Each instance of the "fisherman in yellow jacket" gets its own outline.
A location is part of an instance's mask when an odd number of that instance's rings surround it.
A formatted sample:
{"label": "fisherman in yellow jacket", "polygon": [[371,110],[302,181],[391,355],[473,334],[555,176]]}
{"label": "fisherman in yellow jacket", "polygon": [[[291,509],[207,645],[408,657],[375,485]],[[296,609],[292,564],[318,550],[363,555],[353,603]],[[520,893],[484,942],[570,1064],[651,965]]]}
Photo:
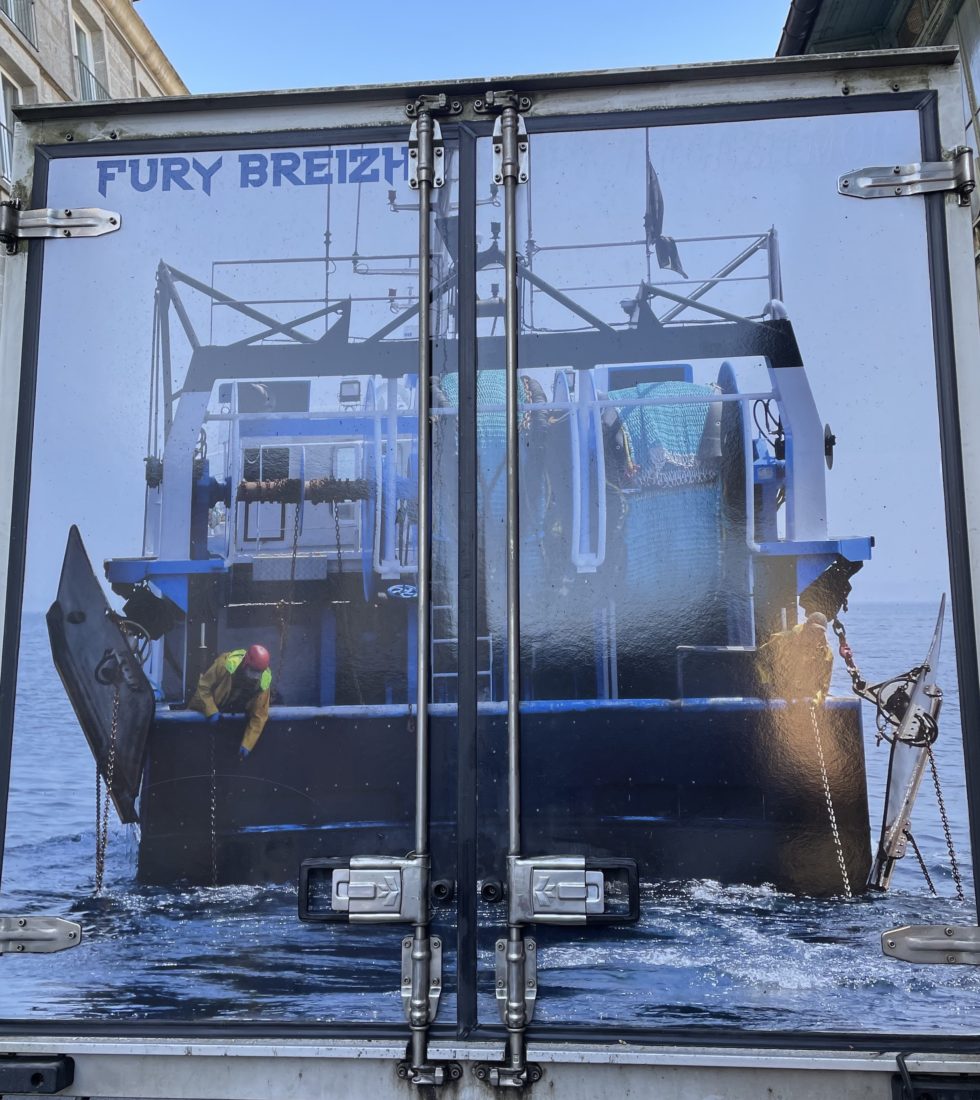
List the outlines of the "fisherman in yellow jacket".
{"label": "fisherman in yellow jacket", "polygon": [[209,722],[218,722],[222,713],[245,713],[248,718],[238,755],[243,761],[252,752],[268,720],[272,679],[268,649],[260,645],[252,645],[247,650],[239,649],[222,653],[200,677],[196,692],[187,705],[206,716]]}

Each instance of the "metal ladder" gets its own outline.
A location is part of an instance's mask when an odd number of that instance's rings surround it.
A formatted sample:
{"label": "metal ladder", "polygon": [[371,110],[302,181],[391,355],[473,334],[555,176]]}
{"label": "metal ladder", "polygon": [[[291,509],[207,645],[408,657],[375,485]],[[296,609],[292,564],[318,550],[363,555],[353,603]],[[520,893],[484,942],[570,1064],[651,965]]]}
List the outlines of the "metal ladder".
{"label": "metal ladder", "polygon": [[[455,659],[458,637],[450,631],[454,608],[447,604],[437,604],[432,606],[432,623],[431,658],[434,701],[446,703],[456,702],[456,694],[453,690],[454,683],[458,681],[458,670]],[[483,698],[493,699],[493,634],[477,636],[478,665],[476,674],[478,682],[483,685]],[[479,654],[482,648],[486,655],[486,667],[480,667]],[[440,619],[444,620],[440,628]]]}

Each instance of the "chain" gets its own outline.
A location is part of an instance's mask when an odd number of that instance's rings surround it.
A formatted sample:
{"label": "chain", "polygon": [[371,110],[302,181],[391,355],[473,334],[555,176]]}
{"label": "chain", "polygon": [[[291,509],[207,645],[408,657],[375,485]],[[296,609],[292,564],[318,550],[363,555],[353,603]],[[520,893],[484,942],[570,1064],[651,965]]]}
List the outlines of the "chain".
{"label": "chain", "polygon": [[[903,675],[869,689],[856,664],[842,622],[835,616],[832,625],[839,642],[839,651],[850,675],[855,693],[875,703],[878,743],[883,739],[893,741],[887,730],[888,721],[898,724],[895,714],[887,711],[881,700],[881,689],[895,683],[910,683],[924,670],[919,665]],[[906,743],[918,747],[924,747],[928,755],[945,839],[958,900],[964,901],[962,880],[932,745],[939,733],[935,717],[923,713],[921,721],[926,730],[920,737]],[[903,833],[912,846],[930,890],[933,894],[937,893],[920,851],[909,829]],[[826,777],[824,772],[825,791],[836,840],[837,835]],[[814,718],[814,729],[819,735]],[[821,767],[823,762],[821,749]]]}
{"label": "chain", "polygon": [[944,800],[937,766],[931,742],[926,747],[929,758],[932,775],[946,843],[951,865],[951,870],[956,888],[957,900],[961,901],[965,900],[961,876],[953,842],[952,835]]}
{"label": "chain", "polygon": [[854,659],[853,652],[847,640],[845,627],[836,615],[832,621],[832,628],[839,642],[838,651],[844,662],[851,679],[853,688],[856,694],[863,695],[867,688],[867,683]]}
{"label": "chain", "polygon": [[911,846],[916,857],[928,887],[933,896],[939,896],[935,886],[919,848],[910,829],[907,826],[903,831],[903,835]]}
{"label": "chain", "polygon": [[97,771],[96,810],[96,848],[95,895],[101,894],[104,878],[108,833],[110,797],[113,783],[117,742],[118,716],[120,697],[120,688],[117,682],[114,686],[109,749],[105,779],[105,796],[103,800],[100,778]]}
{"label": "chain", "polygon": [[817,705],[815,700],[810,699],[808,705],[818,756],[824,793],[837,861],[841,872],[845,895],[848,899],[853,896],[839,832],[831,791],[817,715]]}
{"label": "chain", "polygon": [[210,733],[210,829],[211,851],[211,886],[218,886],[217,867],[216,803],[216,774],[215,751],[216,732],[212,726]]}

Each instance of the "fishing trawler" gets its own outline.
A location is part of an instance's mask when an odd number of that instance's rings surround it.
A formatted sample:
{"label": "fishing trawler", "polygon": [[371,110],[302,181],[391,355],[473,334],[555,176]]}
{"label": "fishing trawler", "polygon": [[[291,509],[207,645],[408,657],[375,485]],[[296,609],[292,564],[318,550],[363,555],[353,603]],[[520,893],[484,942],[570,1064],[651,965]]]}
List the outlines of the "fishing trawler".
{"label": "fishing trawler", "polygon": [[[330,254],[321,259],[329,284],[316,310],[286,319],[162,261],[157,272],[143,554],[104,562],[113,607],[72,527],[57,597],[48,614],[52,653],[120,821],[139,825],[138,877],[146,883],[288,882],[302,859],[413,849],[413,754],[419,669],[430,678],[432,863],[454,879],[458,744],[469,728],[480,773],[477,865],[489,899],[502,881],[507,670],[505,360],[499,273],[507,259],[491,220],[473,262],[474,311],[467,329],[454,212],[447,198],[439,214],[431,308],[431,634],[424,662],[418,650],[419,494],[417,332],[421,297],[389,292],[384,322],[353,333],[357,275],[384,273],[385,256]],[[830,534],[825,483],[835,440],[820,418],[783,296],[776,230],[720,239],[732,252],[693,279],[684,269],[718,253],[719,239],[665,237],[660,182],[647,163],[644,272],[616,260],[616,285],[633,279],[634,291],[603,312],[546,278],[549,244],[526,235],[518,265],[521,414],[519,432],[520,673],[525,841],[531,849],[634,860],[643,879],[711,878],[819,895],[883,886],[900,854],[940,696],[928,671],[877,693],[891,729],[918,730],[893,740],[917,756],[894,790],[873,869],[859,698],[838,696],[792,661],[775,679],[765,656],[813,637],[819,664],[831,655],[823,629],[845,608],[852,577],[873,552],[871,536]],[[221,654],[259,642],[272,654],[271,715],[254,753],[240,760],[241,720],[230,714],[213,726],[186,705],[202,672]],[[225,343],[203,341],[184,300],[196,295],[253,327]],[[345,262],[353,271],[341,293],[330,293],[329,273]],[[476,565],[468,604],[463,592],[467,559]],[[463,461],[468,440],[476,459],[469,484]],[[389,191],[391,216],[404,208]]]}

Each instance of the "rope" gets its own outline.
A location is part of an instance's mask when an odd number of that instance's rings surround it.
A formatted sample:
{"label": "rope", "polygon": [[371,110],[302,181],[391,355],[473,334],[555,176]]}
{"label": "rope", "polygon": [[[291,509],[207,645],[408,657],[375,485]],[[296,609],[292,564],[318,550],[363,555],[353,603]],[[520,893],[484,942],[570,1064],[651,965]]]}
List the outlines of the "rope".
{"label": "rope", "polygon": [[919,848],[910,829],[907,827],[903,830],[903,834],[907,841],[912,847],[927,885],[930,891],[933,896],[939,896],[935,886]]}

